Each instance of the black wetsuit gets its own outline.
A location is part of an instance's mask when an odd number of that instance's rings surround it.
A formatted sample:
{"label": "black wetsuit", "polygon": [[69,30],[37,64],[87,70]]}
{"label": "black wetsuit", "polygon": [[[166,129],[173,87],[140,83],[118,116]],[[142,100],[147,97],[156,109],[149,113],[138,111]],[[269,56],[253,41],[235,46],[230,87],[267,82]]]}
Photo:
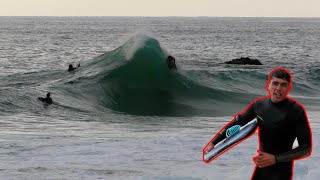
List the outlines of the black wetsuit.
{"label": "black wetsuit", "polygon": [[43,102],[44,102],[48,104],[52,104],[53,103],[52,98],[48,97],[44,98],[42,97],[37,98]]}
{"label": "black wetsuit", "polygon": [[[270,98],[264,98],[256,101],[250,105],[246,111],[241,114],[224,128],[227,129],[235,125],[244,125],[253,119],[257,117],[259,130],[260,151],[275,155],[276,159],[276,164],[268,167],[262,168],[256,167],[255,171],[252,177],[252,180],[289,180],[292,178],[293,160],[299,158],[309,155],[311,151],[311,133],[308,121],[304,109],[293,100],[287,99],[279,103],[273,103]],[[216,144],[226,137],[223,129],[220,135],[215,138],[211,143]],[[292,149],[295,138],[297,138],[299,145],[296,149]]]}

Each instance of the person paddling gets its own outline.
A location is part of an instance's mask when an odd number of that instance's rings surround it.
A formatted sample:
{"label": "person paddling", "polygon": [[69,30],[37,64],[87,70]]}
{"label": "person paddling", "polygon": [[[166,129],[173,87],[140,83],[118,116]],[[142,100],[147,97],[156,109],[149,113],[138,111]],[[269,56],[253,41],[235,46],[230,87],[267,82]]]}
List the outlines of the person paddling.
{"label": "person paddling", "polygon": [[175,58],[169,55],[166,60],[168,67],[170,70],[172,69],[176,70],[177,68],[175,62]]}
{"label": "person paddling", "polygon": [[48,92],[45,98],[41,97],[38,97],[39,100],[43,102],[48,104],[52,104],[53,102],[51,97],[49,96],[52,95]]}
{"label": "person paddling", "polygon": [[80,62],[77,67],[73,67],[73,65],[71,64],[69,65],[68,70],[69,72],[74,70],[80,67]]}

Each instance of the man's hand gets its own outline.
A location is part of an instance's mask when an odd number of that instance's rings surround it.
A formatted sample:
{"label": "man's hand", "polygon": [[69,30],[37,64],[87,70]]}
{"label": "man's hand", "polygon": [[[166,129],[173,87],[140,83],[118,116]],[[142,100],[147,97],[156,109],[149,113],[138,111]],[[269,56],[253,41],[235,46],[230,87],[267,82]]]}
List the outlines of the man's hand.
{"label": "man's hand", "polygon": [[210,143],[209,144],[204,150],[205,155],[206,154],[212,150],[214,148],[214,144]]}
{"label": "man's hand", "polygon": [[259,168],[262,168],[270,166],[276,164],[276,159],[274,155],[263,152],[259,152],[261,153],[257,156],[253,158],[253,160]]}

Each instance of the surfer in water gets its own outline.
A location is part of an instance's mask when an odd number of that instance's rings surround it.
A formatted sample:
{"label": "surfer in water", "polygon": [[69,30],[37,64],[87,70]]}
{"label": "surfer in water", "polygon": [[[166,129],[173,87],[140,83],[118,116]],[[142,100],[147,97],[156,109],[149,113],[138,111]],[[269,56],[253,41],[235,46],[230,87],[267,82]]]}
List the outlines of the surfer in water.
{"label": "surfer in water", "polygon": [[80,62],[77,67],[73,67],[73,65],[71,64],[69,65],[68,70],[68,71],[72,71],[80,67]]}
{"label": "surfer in water", "polygon": [[169,55],[166,60],[168,67],[170,70],[172,69],[176,70],[177,68],[175,62],[175,58]]}
{"label": "surfer in water", "polygon": [[[250,180],[289,180],[293,179],[294,160],[309,157],[312,151],[312,141],[311,130],[305,109],[302,105],[295,100],[287,97],[292,87],[292,78],[290,72],[283,68],[275,68],[268,76],[268,81],[266,86],[269,96],[256,99],[248,106],[246,110],[239,114],[238,117],[226,125],[207,145],[203,150],[204,154],[210,152],[214,147],[218,143],[226,137],[225,130],[235,125],[243,126],[256,117],[258,126],[259,140],[259,146],[258,155],[252,159],[257,164]],[[296,137],[299,145],[296,149],[292,149],[293,144]]]}
{"label": "surfer in water", "polygon": [[46,96],[46,98],[40,97],[38,97],[39,100],[48,104],[52,104],[53,102],[51,97],[49,96],[52,95],[48,92]]}

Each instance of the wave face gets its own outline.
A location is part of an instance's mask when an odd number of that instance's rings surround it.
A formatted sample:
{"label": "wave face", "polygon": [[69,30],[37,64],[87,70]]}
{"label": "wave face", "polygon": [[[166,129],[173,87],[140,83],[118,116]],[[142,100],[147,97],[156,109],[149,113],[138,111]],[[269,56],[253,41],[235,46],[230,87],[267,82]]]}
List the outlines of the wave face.
{"label": "wave face", "polygon": [[[184,60],[176,59],[178,70],[169,70],[165,61],[168,54],[161,46],[157,39],[141,34],[137,34],[129,39],[126,43],[112,51],[104,53],[88,62],[82,64],[80,68],[73,72],[61,71],[44,71],[16,74],[2,78],[3,88],[1,94],[9,94],[0,104],[1,111],[9,114],[19,112],[31,103],[30,110],[37,109],[39,104],[33,101],[34,97],[44,93],[47,88],[53,92],[57,104],[63,108],[79,111],[98,112],[111,111],[117,113],[152,116],[225,116],[243,111],[248,103],[258,97],[266,95],[265,84],[267,80],[267,74],[271,69],[265,66],[243,66],[227,65],[213,61],[206,62],[206,68],[183,70],[178,63]],[[297,76],[293,85],[294,90],[293,95],[307,97],[308,104],[315,104],[309,100],[318,95],[319,69],[315,67],[304,73],[294,72]],[[20,88],[19,92],[16,88]]]}
{"label": "wave face", "polygon": [[[248,97],[255,97],[256,95],[245,92],[230,91],[230,86],[226,86],[225,81],[233,76],[223,73],[213,74],[203,71],[182,71],[178,68],[177,72],[169,70],[165,61],[167,54],[156,39],[142,35],[136,35],[119,48],[101,55],[82,67],[73,78],[66,78],[59,83],[55,84],[57,88],[66,90],[62,93],[67,93],[72,96],[79,94],[85,95],[84,100],[93,102],[95,107],[102,109],[106,108],[113,111],[124,113],[142,115],[186,116],[199,115],[225,115],[235,111],[229,108],[232,103],[233,107],[239,106],[243,107],[243,104],[248,103]],[[215,82],[209,82],[201,81],[204,79],[215,79]],[[70,88],[77,83],[77,89]],[[220,81],[220,88],[213,88],[218,85]],[[234,82],[238,81],[235,78]]]}

